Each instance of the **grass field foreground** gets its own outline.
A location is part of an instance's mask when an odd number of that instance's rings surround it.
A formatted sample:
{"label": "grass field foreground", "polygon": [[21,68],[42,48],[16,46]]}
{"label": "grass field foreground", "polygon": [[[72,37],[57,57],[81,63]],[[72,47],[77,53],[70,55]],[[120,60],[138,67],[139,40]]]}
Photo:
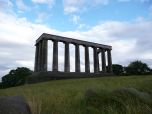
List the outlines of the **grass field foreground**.
{"label": "grass field foreground", "polygon": [[23,96],[28,102],[31,108],[33,114],[152,114],[152,76],[122,76],[118,77],[111,77],[93,78],[79,79],[61,80],[57,80],[41,83],[27,85],[0,90],[0,96],[13,96],[11,95]]}

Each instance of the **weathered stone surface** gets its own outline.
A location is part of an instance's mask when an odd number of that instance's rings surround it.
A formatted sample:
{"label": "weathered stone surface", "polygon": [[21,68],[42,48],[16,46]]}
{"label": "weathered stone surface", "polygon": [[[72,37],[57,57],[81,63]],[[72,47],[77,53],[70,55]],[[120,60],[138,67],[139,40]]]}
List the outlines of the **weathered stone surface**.
{"label": "weathered stone surface", "polygon": [[75,72],[78,72],[76,73],[80,72],[80,50],[79,45],[76,44],[75,47]]}
{"label": "weathered stone surface", "polygon": [[9,97],[0,97],[0,114],[31,114],[30,108],[29,107],[25,100],[21,97],[17,96],[11,96]]}
{"label": "weathered stone surface", "polygon": [[66,72],[70,72],[70,58],[69,47],[69,43],[65,43],[65,59],[64,62],[65,60],[64,68],[65,73]]}
{"label": "weathered stone surface", "polygon": [[101,50],[102,54],[101,53],[102,66],[102,70],[105,74],[106,70],[106,61],[105,54],[105,50]]}
{"label": "weathered stone surface", "polygon": [[99,71],[99,65],[98,67],[99,63],[98,65],[99,61],[99,60],[97,52],[97,48],[95,46],[93,49],[94,61],[94,73],[98,73]]}
{"label": "weathered stone surface", "polygon": [[52,64],[53,71],[57,72],[58,70],[58,42],[57,41],[53,41],[53,66]]}
{"label": "weathered stone surface", "polygon": [[111,50],[109,50],[107,51],[108,61],[108,72],[111,73],[112,73],[112,63]]}
{"label": "weathered stone surface", "polygon": [[90,64],[89,51],[89,47],[87,46],[85,46],[85,71],[86,73],[90,73]]}
{"label": "weathered stone surface", "polygon": [[[112,73],[112,58],[111,53],[112,47],[110,46],[96,43],[90,42],[74,39],[69,38],[65,37],[48,34],[43,33],[36,41],[36,51],[35,56],[39,56],[37,57],[35,57],[35,71],[34,75],[31,75],[29,79],[31,79],[33,83],[33,79],[37,81],[35,82],[44,81],[42,80],[46,81],[52,79],[56,79],[83,78],[87,76],[89,77],[96,76],[100,76],[111,75]],[[58,62],[58,44],[61,43],[61,42],[65,44],[64,50],[64,71],[62,72],[59,70],[60,62]],[[50,40],[53,42],[53,52],[52,68],[52,72],[48,72],[51,70],[47,69],[48,64],[47,59],[48,48],[47,41]],[[70,65],[70,47],[69,47],[72,43],[75,47],[75,50],[73,50],[75,54],[75,63],[71,65],[71,69],[72,68],[74,68],[72,66],[75,66],[75,72],[71,72]],[[83,46],[85,52],[84,53],[85,71],[84,73],[82,70],[81,70],[83,62],[81,60],[82,56],[80,45],[81,47]],[[92,48],[93,50],[93,63],[90,62],[90,59],[89,48]],[[93,64],[94,73],[90,72],[90,65]],[[101,63],[102,65],[99,64],[99,53],[101,53]],[[38,74],[42,74],[38,72],[46,72],[41,76]],[[108,71],[107,73],[106,64],[108,65]],[[39,79],[34,79],[34,78],[38,78]],[[106,60],[107,58],[107,62]]]}

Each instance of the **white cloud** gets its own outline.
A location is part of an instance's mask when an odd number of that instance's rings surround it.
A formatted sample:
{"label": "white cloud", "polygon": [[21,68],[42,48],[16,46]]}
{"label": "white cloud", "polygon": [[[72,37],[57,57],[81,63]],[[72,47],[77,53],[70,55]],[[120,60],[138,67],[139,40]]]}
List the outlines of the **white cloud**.
{"label": "white cloud", "polygon": [[5,12],[10,11],[8,12],[12,11],[10,10],[13,6],[13,3],[9,0],[0,0],[0,10],[4,11]]}
{"label": "white cloud", "polygon": [[[34,24],[30,22],[29,22],[24,18],[18,18],[13,15],[11,15],[4,13],[0,12],[0,52],[1,52],[0,57],[0,61],[1,65],[0,66],[0,70],[6,66],[3,70],[7,71],[7,69],[11,69],[18,66],[24,66],[24,65],[28,67],[30,66],[31,69],[33,69],[33,64],[31,67],[31,63],[33,63],[34,57],[34,53],[35,47],[34,49],[35,40],[44,32],[52,33],[56,33],[55,30],[53,30],[43,25],[38,24]],[[1,73],[0,75],[2,75]]]}
{"label": "white cloud", "polygon": [[63,0],[64,12],[68,14],[73,13],[81,12],[84,11],[89,7],[100,5],[107,5],[109,1],[110,0]]}
{"label": "white cloud", "polygon": [[[0,12],[0,53],[1,51],[0,58],[0,71],[2,71],[0,75],[4,75],[2,73],[5,73],[10,69],[21,66],[29,67],[33,70],[34,62],[34,56],[35,46],[34,48],[35,40],[44,32],[58,35],[65,36],[75,38],[82,40],[90,41],[103,44],[108,44],[113,46],[112,54],[113,58],[113,63],[117,63],[121,64],[126,65],[132,60],[137,59],[142,60],[146,62],[150,65],[152,66],[152,62],[148,62],[152,59],[152,48],[151,50],[152,44],[152,32],[151,34],[152,26],[152,21],[139,20],[131,23],[129,22],[109,21],[101,23],[93,27],[91,27],[86,31],[82,31],[78,30],[74,31],[68,31],[64,32],[52,29],[44,25],[32,23],[26,20],[26,18],[18,18],[11,14],[5,13]],[[59,59],[61,64],[58,66],[63,66],[63,55],[59,54]],[[74,64],[74,51],[72,51],[72,55],[71,56],[72,64]],[[63,52],[62,48],[59,52]],[[70,67],[72,67],[72,69],[74,69],[74,65]],[[85,66],[83,65],[83,61],[82,60],[82,65]]]}
{"label": "white cloud", "polygon": [[51,14],[48,15],[47,13],[43,12],[38,12],[37,15],[37,17],[35,21],[36,23],[40,23],[45,22],[45,20],[52,16]]}
{"label": "white cloud", "polygon": [[71,20],[74,24],[78,24],[79,20],[80,22],[80,17],[77,15],[72,15],[72,19]]}
{"label": "white cloud", "polygon": [[33,3],[40,4],[46,4],[50,6],[51,8],[53,6],[54,2],[54,0],[32,0]]}
{"label": "white cloud", "polygon": [[79,11],[80,9],[79,8],[83,6],[85,1],[83,0],[63,0],[64,10],[65,13],[74,13]]}
{"label": "white cloud", "polygon": [[67,6],[64,8],[64,12],[67,13],[74,13],[79,11],[79,8],[72,6]]}
{"label": "white cloud", "polygon": [[9,0],[0,0],[0,4],[1,8],[4,7],[12,7],[13,5],[13,3]]}
{"label": "white cloud", "polygon": [[24,11],[30,10],[30,8],[22,1],[24,0],[16,0],[16,4],[18,8],[21,12]]}
{"label": "white cloud", "polygon": [[77,29],[81,30],[82,29],[89,29],[91,27],[85,24],[81,23],[80,23]]}
{"label": "white cloud", "polygon": [[[111,2],[113,1],[111,0],[63,0],[64,11],[66,14],[79,13],[87,10],[88,8],[93,7],[105,5],[107,5]],[[125,2],[123,3],[128,2],[132,2],[136,1],[134,2],[144,3],[148,3],[149,5],[151,4],[151,0],[115,0],[118,2]]]}

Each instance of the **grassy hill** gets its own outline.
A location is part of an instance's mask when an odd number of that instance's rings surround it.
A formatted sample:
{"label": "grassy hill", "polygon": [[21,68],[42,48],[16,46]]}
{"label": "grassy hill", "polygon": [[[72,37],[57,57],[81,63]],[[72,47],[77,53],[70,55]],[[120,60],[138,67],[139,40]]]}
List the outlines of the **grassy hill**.
{"label": "grassy hill", "polygon": [[81,79],[59,80],[41,83],[22,86],[5,89],[0,90],[0,96],[5,96],[16,95],[23,96],[28,102],[32,110],[33,114],[152,114],[152,76],[132,76],[128,77],[109,77],[95,78]]}

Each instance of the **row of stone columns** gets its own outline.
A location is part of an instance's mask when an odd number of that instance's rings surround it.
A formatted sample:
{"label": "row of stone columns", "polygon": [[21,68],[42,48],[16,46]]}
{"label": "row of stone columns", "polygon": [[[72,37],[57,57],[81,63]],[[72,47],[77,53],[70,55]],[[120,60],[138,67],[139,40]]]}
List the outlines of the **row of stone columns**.
{"label": "row of stone columns", "polygon": [[47,71],[47,62],[48,58],[47,60],[48,52],[48,41],[47,40],[44,40],[40,41],[40,42],[36,44],[35,59],[35,68],[34,68],[36,72],[39,71]]}
{"label": "row of stone columns", "polygon": [[[47,66],[48,48],[48,40],[41,40],[40,42],[36,44],[35,62],[35,70],[36,72],[41,71],[47,71]],[[101,58],[102,68],[102,72],[105,73],[107,72],[112,73],[112,65],[111,50],[100,49],[101,51]],[[53,56],[52,71],[57,72],[58,70],[58,41],[54,40],[53,41]],[[64,68],[64,72],[70,72],[70,57],[69,48],[69,44],[68,42],[64,42],[65,46],[65,53]],[[80,45],[78,44],[74,44],[75,46],[75,72],[81,72],[80,69]],[[93,48],[94,69],[94,73],[99,73],[99,54],[98,49],[100,48],[94,47]],[[86,73],[90,73],[90,65],[89,50],[89,46],[85,45],[84,44],[85,52],[85,71]],[[107,57],[108,65],[108,69],[106,69],[106,60],[105,51],[107,51]]]}

